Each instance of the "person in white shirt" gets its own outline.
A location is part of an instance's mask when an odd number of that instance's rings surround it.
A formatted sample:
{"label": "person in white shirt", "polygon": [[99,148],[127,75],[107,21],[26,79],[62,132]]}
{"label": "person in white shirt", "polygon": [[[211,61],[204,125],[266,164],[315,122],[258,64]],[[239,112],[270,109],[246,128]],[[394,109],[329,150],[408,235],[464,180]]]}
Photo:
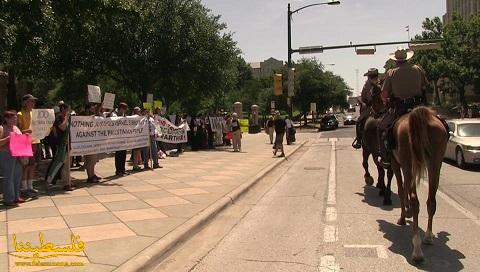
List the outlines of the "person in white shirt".
{"label": "person in white shirt", "polygon": [[292,122],[290,117],[288,115],[285,119],[286,127],[286,133],[287,145],[291,145],[292,141],[291,135],[293,127],[293,122]]}

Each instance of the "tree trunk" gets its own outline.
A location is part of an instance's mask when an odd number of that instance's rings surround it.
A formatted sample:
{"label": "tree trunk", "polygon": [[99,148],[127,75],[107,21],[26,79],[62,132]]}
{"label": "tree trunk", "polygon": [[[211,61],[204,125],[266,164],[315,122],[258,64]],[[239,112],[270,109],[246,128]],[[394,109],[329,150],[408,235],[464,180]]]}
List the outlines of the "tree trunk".
{"label": "tree trunk", "polygon": [[18,109],[17,93],[16,78],[15,73],[12,68],[12,70],[8,71],[7,96],[7,109]]}

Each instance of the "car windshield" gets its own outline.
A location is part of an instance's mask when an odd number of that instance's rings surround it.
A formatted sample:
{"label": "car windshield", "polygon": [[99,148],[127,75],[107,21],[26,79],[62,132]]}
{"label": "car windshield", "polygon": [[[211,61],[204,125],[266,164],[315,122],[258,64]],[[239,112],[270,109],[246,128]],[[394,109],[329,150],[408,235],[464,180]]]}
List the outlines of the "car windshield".
{"label": "car windshield", "polygon": [[471,123],[469,124],[459,124],[458,127],[458,135],[461,137],[480,137],[480,123]]}

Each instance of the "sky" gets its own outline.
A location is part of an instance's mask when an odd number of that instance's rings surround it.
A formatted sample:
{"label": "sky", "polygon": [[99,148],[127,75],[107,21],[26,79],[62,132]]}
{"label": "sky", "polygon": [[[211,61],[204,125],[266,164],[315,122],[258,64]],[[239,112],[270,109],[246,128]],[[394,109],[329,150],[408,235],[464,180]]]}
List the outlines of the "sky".
{"label": "sky", "polygon": [[[342,4],[333,6],[326,5],[316,6],[302,10],[292,16],[292,49],[307,46],[328,46],[367,43],[373,43],[408,40],[408,34],[405,27],[409,26],[411,37],[422,32],[422,23],[425,18],[441,17],[446,11],[446,0],[340,0]],[[273,57],[282,61],[287,61],[287,4],[290,3],[293,10],[309,4],[325,2],[329,0],[212,0],[202,0],[203,4],[210,9],[213,14],[221,16],[221,21],[226,23],[229,32],[233,32],[233,37],[242,51],[242,55],[247,62],[258,62]],[[298,60],[303,57],[315,57],[324,64],[329,64],[325,68],[343,77],[351,88],[356,92],[362,87],[365,80],[363,75],[370,67],[377,67],[381,73],[389,53],[393,52],[399,45],[376,47],[376,55],[356,55],[353,48],[327,51],[323,53],[305,55],[293,54],[293,61]]]}

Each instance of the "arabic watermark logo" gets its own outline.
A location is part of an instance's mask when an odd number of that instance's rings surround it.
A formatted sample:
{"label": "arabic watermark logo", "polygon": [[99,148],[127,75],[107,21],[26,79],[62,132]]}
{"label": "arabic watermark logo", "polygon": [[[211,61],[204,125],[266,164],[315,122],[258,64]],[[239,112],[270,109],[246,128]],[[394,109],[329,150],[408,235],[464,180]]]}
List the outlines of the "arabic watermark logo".
{"label": "arabic watermark logo", "polygon": [[[9,254],[24,261],[15,262],[15,266],[84,266],[84,262],[59,260],[56,258],[65,257],[86,257],[85,255],[79,254],[86,248],[84,242],[80,240],[80,236],[71,234],[71,244],[64,246],[59,246],[52,242],[49,242],[44,239],[42,232],[39,232],[38,236],[39,240],[39,244],[36,246],[29,242],[18,242],[17,239],[16,234],[13,234],[13,240],[15,251]],[[48,260],[50,259],[56,259],[54,260]]]}

